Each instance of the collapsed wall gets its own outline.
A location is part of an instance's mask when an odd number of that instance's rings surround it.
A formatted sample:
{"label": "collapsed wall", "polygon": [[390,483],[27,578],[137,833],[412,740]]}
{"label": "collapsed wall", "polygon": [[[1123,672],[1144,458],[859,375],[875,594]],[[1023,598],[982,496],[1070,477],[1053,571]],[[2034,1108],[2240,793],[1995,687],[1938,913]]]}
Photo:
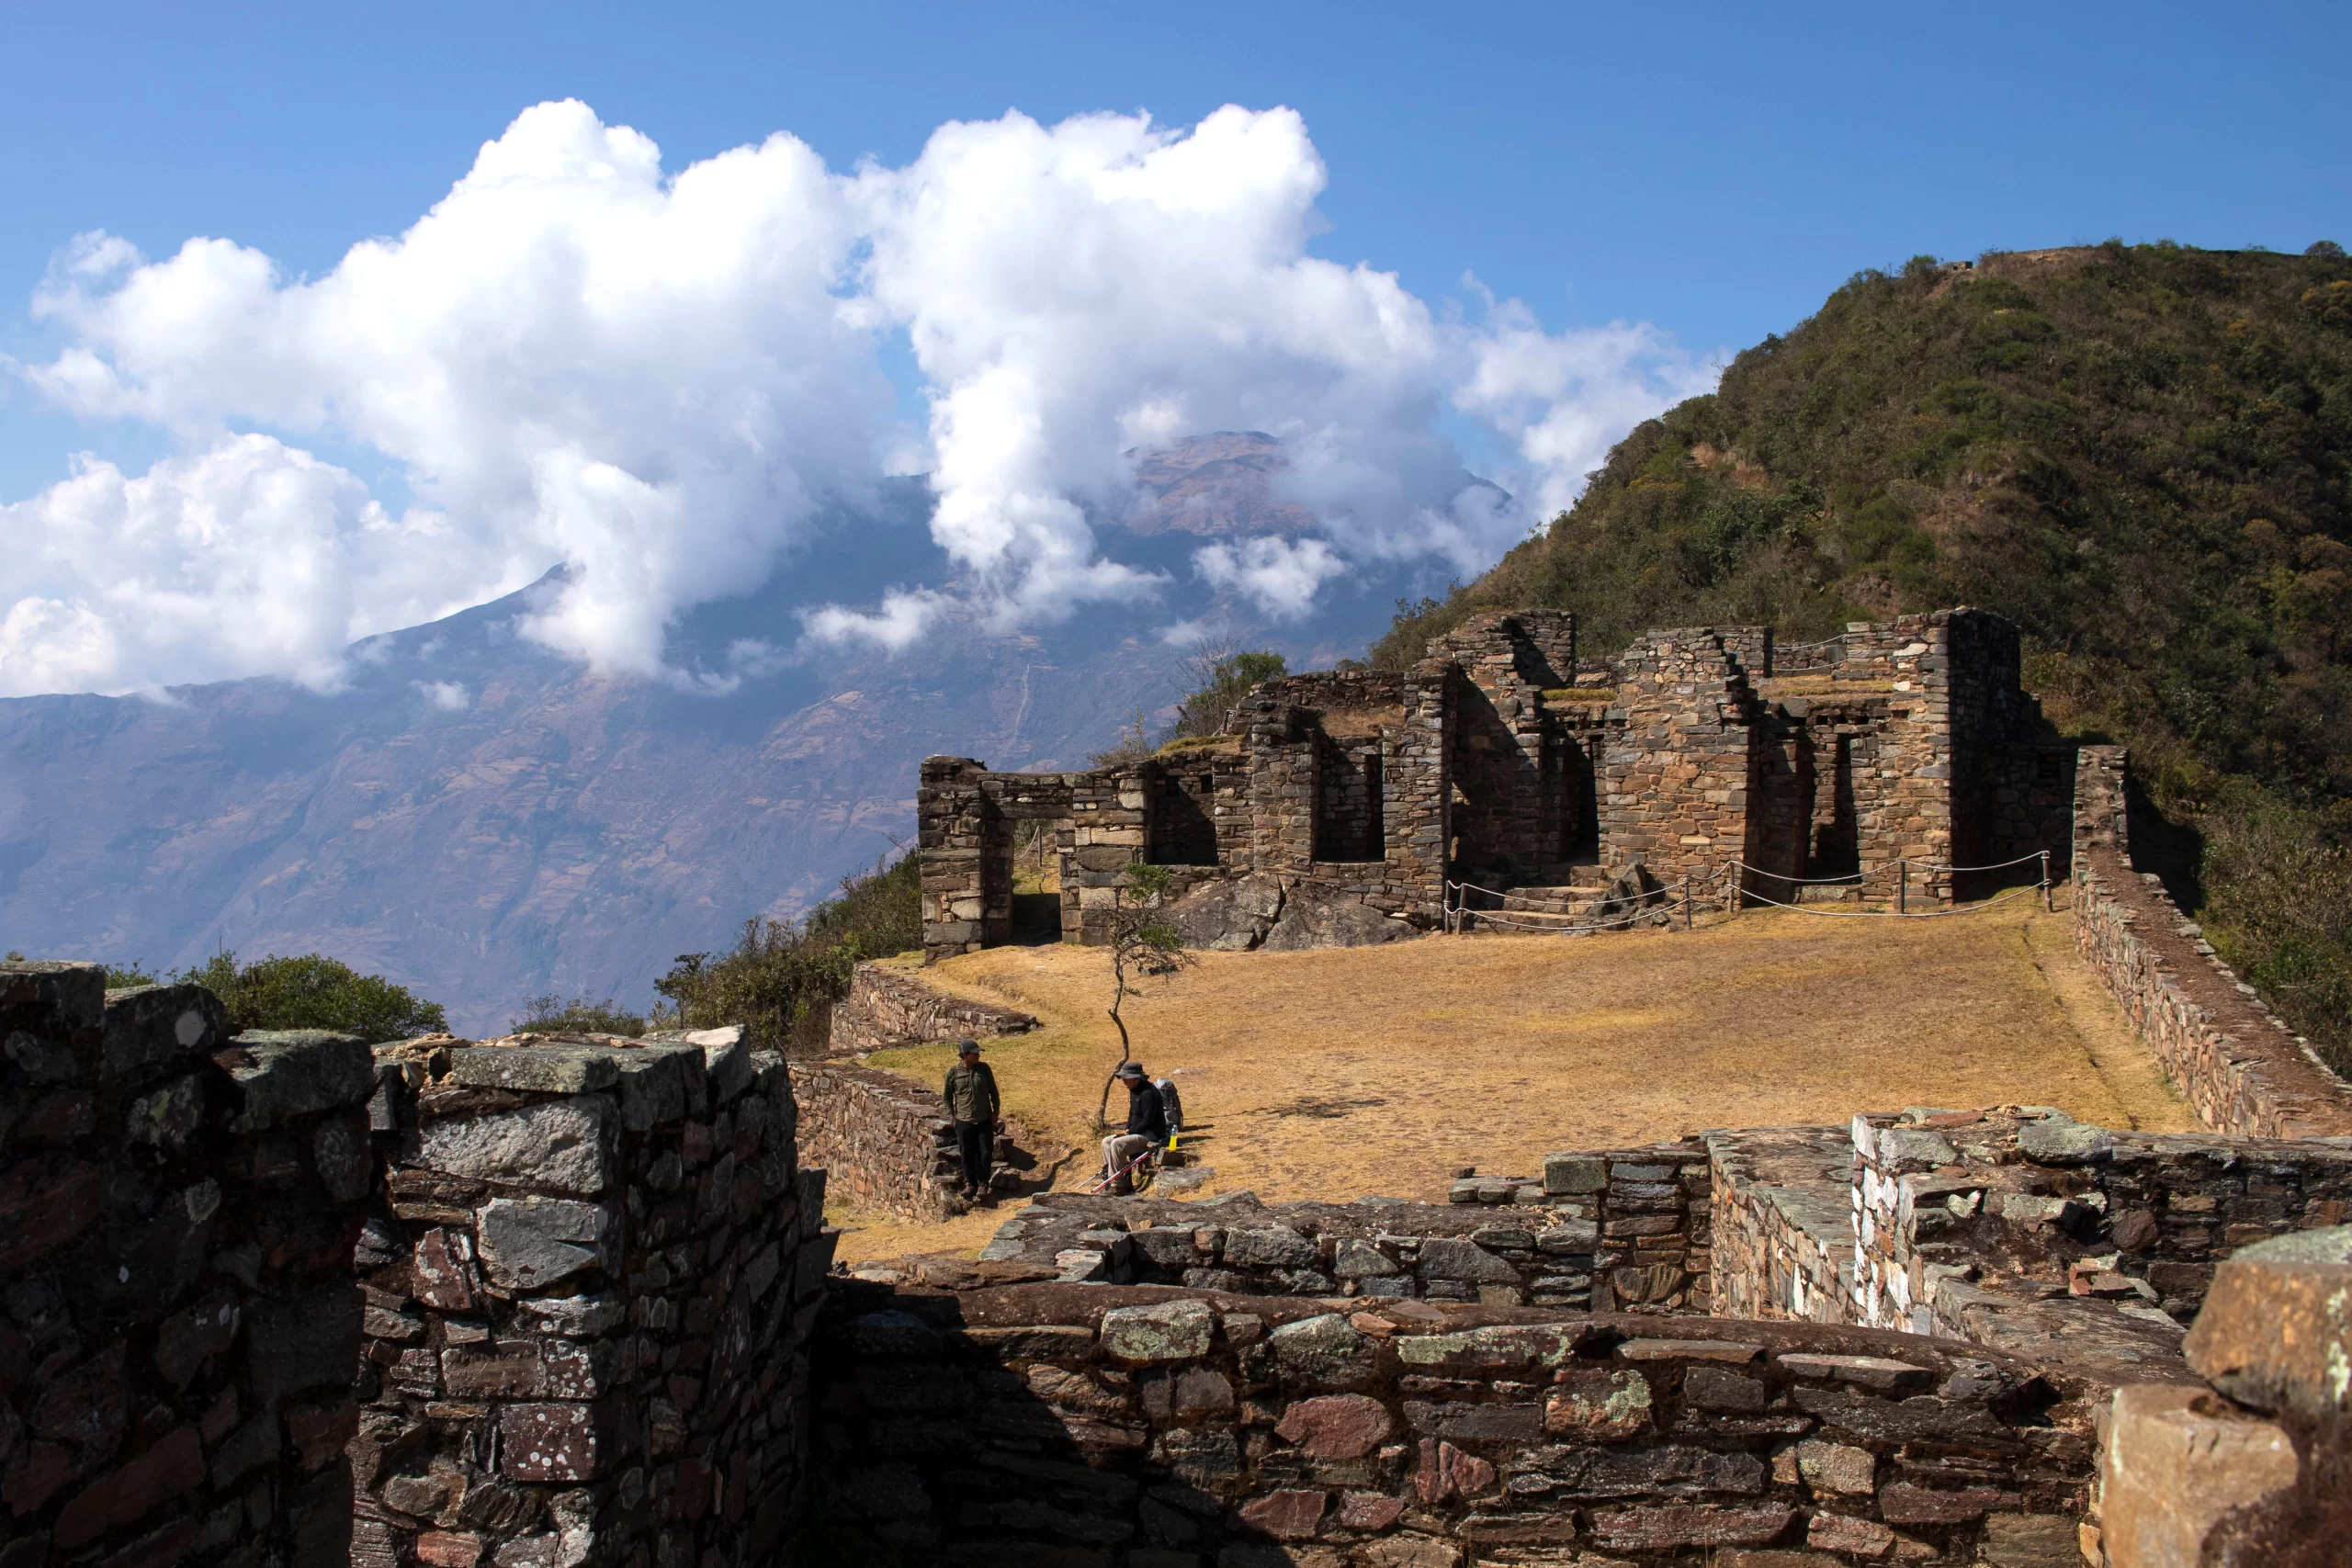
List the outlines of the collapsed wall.
{"label": "collapsed wall", "polygon": [[819,1540],[849,1561],[1020,1564],[1124,1561],[1129,1568],[1453,1567],[1473,1552],[1482,1563],[1597,1562],[1664,1565],[1702,1551],[1809,1547],[1873,1559],[2062,1562],[2086,1501],[2094,1450],[2089,1410],[2053,1402],[2029,1365],[1901,1334],[1806,1325],[1599,1316],[1384,1298],[1355,1305],[1141,1287],[1046,1283],[946,1291],[843,1282],[832,1293],[818,1389]]}
{"label": "collapsed wall", "polygon": [[359,1356],[362,1305],[350,1261],[373,1181],[365,1107],[375,1083],[367,1047],[341,1035],[246,1035],[228,1040],[221,1004],[198,986],[153,987],[107,993],[103,969],[85,963],[0,963],[0,1562],[13,1568],[72,1562],[121,1565],[277,1563],[327,1568],[349,1555],[352,1478],[343,1450],[355,1427],[350,1382]]}
{"label": "collapsed wall", "polygon": [[797,1168],[791,1076],[781,1056],[753,1053],[732,1028],[639,1041],[533,1038],[482,1046],[430,1039],[380,1049],[375,1117],[383,1194],[356,1255],[367,1306],[360,1422],[351,1450],[358,1498],[352,1561],[365,1568],[729,1568],[789,1553],[801,1483],[808,1337],[832,1244],[822,1225],[823,1173]]}

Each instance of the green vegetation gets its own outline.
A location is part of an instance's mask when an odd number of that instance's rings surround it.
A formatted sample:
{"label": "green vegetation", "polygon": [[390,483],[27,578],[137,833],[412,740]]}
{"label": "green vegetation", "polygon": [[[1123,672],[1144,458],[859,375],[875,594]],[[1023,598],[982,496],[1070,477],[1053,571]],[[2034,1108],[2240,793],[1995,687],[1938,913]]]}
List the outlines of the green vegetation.
{"label": "green vegetation", "polygon": [[2073,252],[1985,255],[1973,273],[1917,257],[1897,274],[1860,273],[1807,321],[1736,356],[1715,394],[1689,400],[1629,434],[1574,507],[1476,582],[1400,611],[1373,663],[1400,669],[1475,609],[1543,606],[1577,610],[1584,646],[1612,650],[1651,626],[1770,622],[1787,643],[1835,636],[1845,621],[1969,603],[2011,616],[2027,635],[2026,682],[2064,734],[2130,744],[2148,806],[2173,826],[2143,840],[2170,886],[2267,1000],[2344,1068],[2352,1068],[2352,908],[2344,858],[2352,840],[2352,260],[2324,243],[2302,257],[2113,243]]}
{"label": "green vegetation", "polygon": [[362,975],[339,961],[314,953],[298,956],[271,956],[240,966],[233,952],[222,951],[203,964],[171,976],[175,981],[204,985],[221,999],[236,1030],[329,1030],[350,1033],[372,1043],[446,1032],[445,1010],[381,977]]}
{"label": "green vegetation", "polygon": [[594,999],[584,993],[568,1000],[554,992],[526,999],[523,1014],[509,1021],[512,1032],[577,1032],[612,1034],[633,1038],[643,1034],[647,1027],[646,1018],[619,1007],[614,998]]}
{"label": "green vegetation", "polygon": [[1290,672],[1284,656],[1272,650],[1240,650],[1215,648],[1202,649],[1186,661],[1185,672],[1191,688],[1181,705],[1178,716],[1161,738],[1162,743],[1230,733],[1233,710],[1255,687],[1267,681],[1282,678]]}
{"label": "green vegetation", "polygon": [[821,1052],[829,1027],[831,1004],[843,995],[857,960],[918,949],[922,943],[919,860],[911,854],[842,880],[840,896],[819,905],[803,922],[749,919],[735,948],[724,954],[680,954],[670,972],[654,984],[664,999],[649,1021],[657,1028],[702,1028],[741,1023],[755,1046],[804,1053]]}
{"label": "green vegetation", "polygon": [[126,964],[107,964],[106,968],[106,988],[109,990],[143,987],[161,983],[163,977],[145,972],[142,961],[135,960]]}

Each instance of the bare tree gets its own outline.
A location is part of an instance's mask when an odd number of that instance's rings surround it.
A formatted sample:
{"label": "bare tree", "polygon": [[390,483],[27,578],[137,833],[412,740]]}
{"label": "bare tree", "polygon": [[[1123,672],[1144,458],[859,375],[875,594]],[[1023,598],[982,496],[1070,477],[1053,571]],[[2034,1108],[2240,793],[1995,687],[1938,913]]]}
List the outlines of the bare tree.
{"label": "bare tree", "polygon": [[1139,863],[1129,866],[1115,893],[1109,950],[1114,995],[1108,1011],[1121,1039],[1121,1055],[1105,1079],[1098,1110],[1097,1126],[1106,1125],[1110,1093],[1119,1069],[1133,1059],[1132,1042],[1121,1012],[1126,998],[1142,995],[1133,982],[1143,976],[1170,977],[1196,962],[1183,948],[1181,933],[1163,911],[1173,886],[1168,867]]}

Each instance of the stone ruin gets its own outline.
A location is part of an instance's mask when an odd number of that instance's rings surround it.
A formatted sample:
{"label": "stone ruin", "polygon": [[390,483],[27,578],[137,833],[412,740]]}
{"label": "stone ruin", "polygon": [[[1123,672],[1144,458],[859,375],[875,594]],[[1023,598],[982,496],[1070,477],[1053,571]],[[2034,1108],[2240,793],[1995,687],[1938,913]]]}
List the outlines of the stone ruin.
{"label": "stone ruin", "polygon": [[[2046,1107],[1873,1111],[1845,1126],[1726,1130],[1669,1144],[1552,1156],[1539,1172],[1464,1177],[1438,1202],[1266,1203],[1050,1194],[1007,1222],[977,1262],[927,1257],[834,1270],[822,1157],[862,1202],[922,1216],[938,1176],[936,1097],[842,1062],[795,1068],[729,1029],[632,1041],[572,1035],[367,1045],[336,1034],[231,1034],[218,1000],[193,985],[109,992],[88,964],[0,965],[0,1568],[755,1568],[861,1563],[1074,1568],[1792,1568],[1894,1562],[1928,1568],[2293,1568],[2342,1562],[2352,1533],[2352,1094],[2238,982],[2130,856],[2120,751],[2082,751],[2069,835],[2077,948],[2138,1023],[2210,1133],[2162,1137],[2086,1127]],[[855,1043],[1035,1022],[874,972],[836,1024]]]}
{"label": "stone ruin", "polygon": [[[2075,749],[2051,737],[2019,682],[2018,635],[2001,616],[1964,608],[1851,626],[1826,643],[1781,649],[1767,626],[1655,631],[1611,660],[1579,651],[1575,615],[1553,610],[1477,614],[1439,641],[1409,672],[1317,672],[1264,682],[1236,708],[1222,737],[1174,745],[1133,766],[1066,773],[992,773],[972,759],[935,757],[923,763],[918,799],[926,956],[935,959],[1034,935],[1100,944],[1125,868],[1138,862],[1172,868],[1187,939],[1204,947],[1269,948],[1379,942],[1437,927],[1463,905],[1538,928],[1689,879],[1712,901],[1849,897],[1860,888],[1945,903],[1994,884],[1949,873],[2049,854],[2053,876],[2067,871]],[[1030,834],[1059,869],[1059,896],[1015,894],[1015,841]],[[2010,881],[2035,880],[2036,862],[2007,873]]]}

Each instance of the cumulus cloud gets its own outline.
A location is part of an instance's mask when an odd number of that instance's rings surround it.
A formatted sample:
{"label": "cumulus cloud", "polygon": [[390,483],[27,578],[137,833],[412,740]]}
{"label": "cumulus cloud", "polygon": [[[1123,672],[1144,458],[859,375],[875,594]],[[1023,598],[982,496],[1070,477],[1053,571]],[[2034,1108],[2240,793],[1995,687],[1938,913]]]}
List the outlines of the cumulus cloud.
{"label": "cumulus cloud", "polygon": [[[69,244],[31,302],[67,346],[23,373],[54,405],[94,420],[141,420],[168,432],[179,454],[134,477],[92,457],[51,490],[0,511],[0,533],[34,547],[0,553],[0,693],[133,686],[267,671],[332,684],[348,641],[503,593],[570,564],[525,631],[600,668],[719,689],[782,657],[764,646],[714,672],[671,669],[666,632],[684,610],[765,580],[829,504],[857,505],[884,474],[928,469],[937,502],[931,526],[961,586],[902,589],[872,606],[819,605],[803,617],[809,641],[906,649],[949,614],[999,628],[1051,619],[1083,600],[1150,600],[1171,584],[1106,556],[1095,527],[1136,504],[1128,453],[1210,430],[1269,430],[1285,443],[1281,494],[1313,512],[1323,538],[1214,546],[1195,561],[1201,578],[1291,616],[1352,561],[1435,554],[1474,571],[1570,495],[1610,438],[1705,379],[1648,328],[1551,333],[1508,302],[1466,323],[1433,311],[1388,274],[1309,255],[1327,171],[1297,114],[1225,107],[1189,130],[1114,114],[944,125],[910,164],[836,173],[786,133],[665,175],[653,141],[569,101],[528,108],[407,232],[355,245],[329,274],[300,279],[232,240],[195,239],[158,262],[104,234]],[[1510,455],[1502,490],[1470,485],[1440,423],[1451,412],[1485,426]],[[880,348],[903,331],[926,384],[927,428],[896,424]],[[380,454],[413,499],[396,517],[320,451]]]}
{"label": "cumulus cloud", "polygon": [[1323,539],[1311,537],[1292,541],[1275,536],[1245,540],[1237,546],[1221,544],[1205,547],[1193,553],[1196,570],[1214,588],[1239,592],[1268,615],[1282,619],[1297,619],[1311,610],[1317,591],[1325,581],[1346,571],[1346,565]]}

